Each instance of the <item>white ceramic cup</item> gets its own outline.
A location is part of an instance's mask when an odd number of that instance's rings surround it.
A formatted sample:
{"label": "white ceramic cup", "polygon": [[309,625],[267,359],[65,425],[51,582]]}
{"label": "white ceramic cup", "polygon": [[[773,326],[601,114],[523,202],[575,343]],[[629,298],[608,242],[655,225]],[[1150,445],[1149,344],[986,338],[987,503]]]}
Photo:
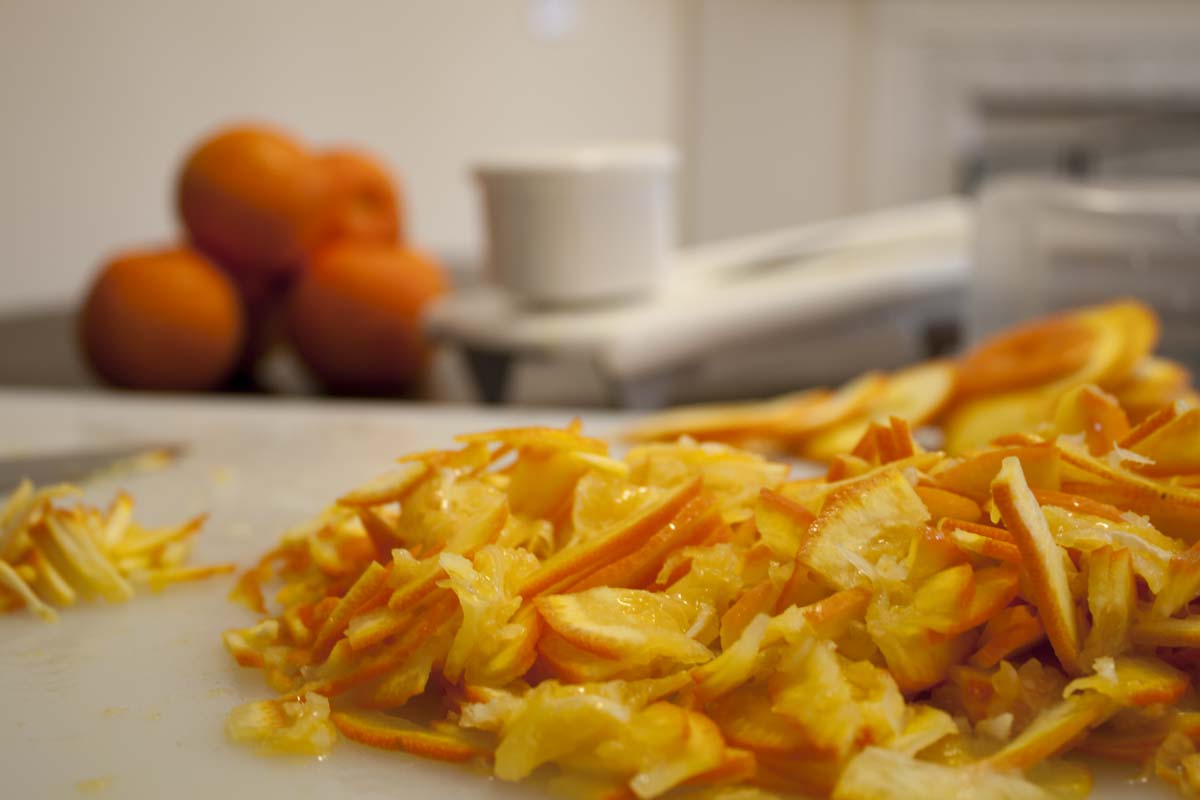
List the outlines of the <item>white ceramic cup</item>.
{"label": "white ceramic cup", "polygon": [[482,190],[491,280],[523,299],[541,305],[572,305],[639,296],[653,291],[665,276],[675,244],[674,174],[678,159],[671,148],[647,145],[542,151],[487,160],[477,165],[474,172]]}

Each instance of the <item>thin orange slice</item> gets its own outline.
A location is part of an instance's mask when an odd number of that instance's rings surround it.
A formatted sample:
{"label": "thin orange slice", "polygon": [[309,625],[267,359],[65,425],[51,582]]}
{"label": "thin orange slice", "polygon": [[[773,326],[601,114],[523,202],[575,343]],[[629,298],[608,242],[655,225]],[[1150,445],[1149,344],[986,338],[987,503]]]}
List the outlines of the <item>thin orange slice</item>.
{"label": "thin orange slice", "polygon": [[539,613],[548,626],[568,642],[581,649],[609,659],[621,659],[634,664],[646,663],[656,659],[665,659],[684,664],[701,663],[713,658],[710,650],[686,634],[694,621],[691,609],[681,601],[666,595],[639,590],[596,587],[585,591],[568,594],[539,596],[535,602]]}
{"label": "thin orange slice", "polygon": [[697,477],[659,499],[650,507],[630,521],[621,523],[597,536],[594,540],[561,550],[545,560],[539,569],[523,581],[518,591],[522,597],[531,598],[559,584],[567,585],[589,573],[617,560],[642,545],[672,519],[700,491],[701,480]]}
{"label": "thin orange slice", "polygon": [[959,390],[965,397],[992,394],[1048,383],[1076,371],[1085,365],[1096,337],[1093,329],[1073,315],[1060,315],[1015,327],[984,342],[962,359],[959,366]]}
{"label": "thin orange slice", "polygon": [[381,714],[366,714],[344,711],[335,711],[330,714],[330,720],[343,735],[352,740],[379,749],[404,751],[425,758],[453,762],[460,762],[488,754],[484,750],[460,738],[429,731],[424,731],[405,725],[392,716]]}
{"label": "thin orange slice", "polygon": [[992,484],[993,499],[1021,554],[1022,564],[1049,639],[1060,662],[1069,674],[1078,674],[1081,666],[1078,661],[1080,644],[1076,623],[1074,600],[1067,578],[1064,560],[1067,556],[1056,543],[1038,504],[1025,479],[1020,462],[1014,455],[1004,459],[999,473]]}

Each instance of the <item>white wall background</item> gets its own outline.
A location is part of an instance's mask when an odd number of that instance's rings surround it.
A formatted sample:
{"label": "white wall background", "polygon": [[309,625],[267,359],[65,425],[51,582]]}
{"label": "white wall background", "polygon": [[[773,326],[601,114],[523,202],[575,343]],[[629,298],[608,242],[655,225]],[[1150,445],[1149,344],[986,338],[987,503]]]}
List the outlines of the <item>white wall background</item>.
{"label": "white wall background", "polygon": [[[280,0],[0,0],[0,311],[73,302],[103,255],[131,244],[167,240],[176,233],[170,186],[180,159],[198,135],[224,121],[251,118],[276,121],[315,143],[352,142],[378,152],[404,180],[414,240],[452,261],[473,261],[479,250],[479,225],[466,165],[476,156],[511,146],[650,138],[679,140],[685,0],[358,0],[351,2]],[[563,22],[557,35],[536,32],[540,13]]]}
{"label": "white wall background", "polygon": [[[1025,45],[1063,56],[1046,67],[1051,73],[1096,75],[1096,43],[1194,53],[1200,32],[1200,3],[1188,0],[975,0],[662,0],[0,0],[0,311],[72,302],[103,255],[125,245],[170,238],[177,228],[170,200],[172,174],[192,141],[221,121],[250,117],[280,122],[315,143],[350,141],[380,153],[404,179],[414,240],[453,263],[474,264],[480,259],[481,228],[466,165],[480,155],[519,146],[653,138],[675,142],[686,157],[682,188],[683,233],[690,242],[743,234],[939,194],[951,187],[955,131],[953,85],[967,82],[964,58],[988,81],[991,61],[1002,76],[1028,61]],[[538,18],[563,21],[558,35],[536,33]],[[1192,73],[1168,69],[1163,74],[1193,88]],[[1116,70],[1134,80],[1144,69]]]}
{"label": "white wall background", "polygon": [[694,89],[688,130],[693,172],[687,198],[687,234],[698,241],[754,232],[845,214],[858,206],[854,183],[861,113],[859,21],[864,0],[737,0],[706,0],[695,5]]}

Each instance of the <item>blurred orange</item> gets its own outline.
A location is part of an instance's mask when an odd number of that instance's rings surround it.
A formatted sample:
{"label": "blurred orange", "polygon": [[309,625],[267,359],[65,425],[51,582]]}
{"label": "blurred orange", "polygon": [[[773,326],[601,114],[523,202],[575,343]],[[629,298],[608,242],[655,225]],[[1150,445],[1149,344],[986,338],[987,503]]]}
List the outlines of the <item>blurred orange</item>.
{"label": "blurred orange", "polygon": [[314,259],[289,296],[287,312],[287,327],[296,349],[317,378],[334,391],[357,393],[392,393],[412,387],[428,361],[428,347],[420,328],[420,314],[427,304],[447,290],[447,280],[441,267],[418,252],[397,246],[344,241],[324,249]]}
{"label": "blurred orange", "polygon": [[326,208],[322,235],[325,242],[344,239],[392,244],[403,241],[402,203],[396,182],[384,167],[372,157],[360,152],[349,150],[329,150],[317,156],[325,182]]}
{"label": "blurred orange", "polygon": [[217,387],[229,376],[240,353],[244,335],[242,304],[231,281],[220,269],[194,250],[181,248],[129,252],[103,265],[90,290],[78,321],[83,352],[96,372],[110,383],[129,388],[165,390],[199,390]]}
{"label": "blurred orange", "polygon": [[299,143],[280,131],[265,127],[245,126],[227,129],[203,141],[188,157],[178,179],[178,209],[195,245],[231,272],[250,295],[262,293],[275,276],[301,269],[307,252],[319,242],[325,184],[316,158]]}

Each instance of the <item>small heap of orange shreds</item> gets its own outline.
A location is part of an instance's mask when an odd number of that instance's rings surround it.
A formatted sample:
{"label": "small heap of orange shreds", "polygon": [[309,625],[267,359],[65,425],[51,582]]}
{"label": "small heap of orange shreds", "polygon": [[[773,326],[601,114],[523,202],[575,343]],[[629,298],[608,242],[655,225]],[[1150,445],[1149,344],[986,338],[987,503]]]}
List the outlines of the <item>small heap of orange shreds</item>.
{"label": "small heap of orange shreds", "polygon": [[[1191,684],[1200,643],[1200,474],[1200,411],[1178,402],[1132,426],[1113,397],[1087,385],[1065,395],[1042,434],[1012,434],[958,458],[923,450],[900,418],[871,425],[851,457],[837,459],[822,477],[795,478],[787,465],[722,445],[684,441],[638,446],[619,460],[577,427],[513,429],[459,437],[461,449],[409,455],[399,470],[344,496],[317,518],[292,532],[240,581],[234,594],[267,617],[249,629],[227,631],[224,642],[240,664],[261,669],[280,698],[240,706],[228,721],[231,736],[267,750],[325,752],[341,735],[367,745],[445,760],[489,762],[496,776],[513,782],[543,771],[582,796],[650,798],[681,790],[754,796],[796,792],[837,798],[990,797],[1019,798],[1083,797],[1092,785],[1087,768],[1062,756],[1080,753],[1143,763],[1186,792],[1200,789],[1200,711]],[[269,615],[263,590],[278,584]]]}
{"label": "small heap of orange shreds", "polygon": [[47,622],[57,620],[56,608],[64,608],[97,595],[110,602],[123,602],[133,597],[135,584],[146,584],[155,592],[173,583],[198,580],[235,571],[235,564],[185,566],[192,538],[201,528],[206,518],[201,515],[179,525],[146,529],[133,520],[134,501],[125,493],[120,493],[106,511],[78,503],[71,506],[55,505],[59,499],[79,492],[67,483],[38,488],[26,480],[0,505],[0,612],[25,608]]}

